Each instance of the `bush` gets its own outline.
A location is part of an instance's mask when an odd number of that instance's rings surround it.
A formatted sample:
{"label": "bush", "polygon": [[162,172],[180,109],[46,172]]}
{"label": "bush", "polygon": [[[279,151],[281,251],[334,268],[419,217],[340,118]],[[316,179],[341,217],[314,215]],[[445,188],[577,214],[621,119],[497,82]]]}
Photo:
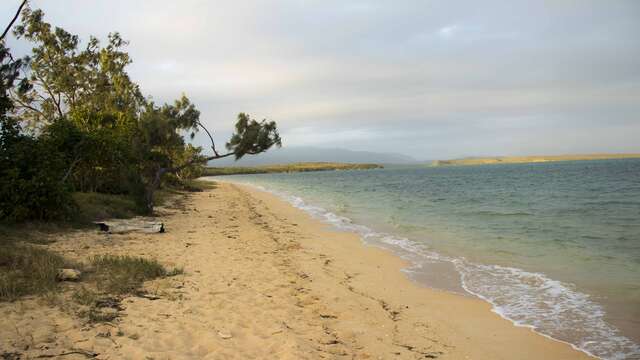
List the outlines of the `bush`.
{"label": "bush", "polygon": [[66,168],[64,158],[43,138],[37,139],[28,135],[11,132],[4,125],[0,131],[0,220],[12,222],[18,222],[28,220],[50,220],[68,217],[75,209],[70,190],[62,181]]}
{"label": "bush", "polygon": [[94,193],[73,193],[72,197],[78,205],[79,210],[74,220],[79,223],[89,223],[92,221],[114,218],[118,219],[131,218],[139,214],[139,210],[136,204],[130,197],[123,195],[118,195]]}

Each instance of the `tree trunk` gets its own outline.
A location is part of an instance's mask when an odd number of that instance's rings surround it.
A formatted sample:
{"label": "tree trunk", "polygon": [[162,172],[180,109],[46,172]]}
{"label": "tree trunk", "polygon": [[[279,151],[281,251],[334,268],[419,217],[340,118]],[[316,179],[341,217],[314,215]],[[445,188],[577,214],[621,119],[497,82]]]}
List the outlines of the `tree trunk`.
{"label": "tree trunk", "polygon": [[153,213],[154,205],[154,195],[155,191],[159,188],[161,181],[162,177],[165,173],[172,169],[163,168],[159,168],[156,172],[155,176],[152,182],[146,187],[145,196],[146,207],[146,211],[149,215]]}
{"label": "tree trunk", "polygon": [[166,173],[176,173],[183,169],[196,163],[201,162],[205,163],[212,160],[223,158],[236,154],[232,152],[222,155],[217,154],[209,157],[203,158],[195,158],[178,167],[166,168],[163,167],[158,169],[152,182],[146,187],[145,194],[146,210],[148,214],[153,214],[154,202],[153,196],[155,192],[159,187],[161,183],[162,176]]}

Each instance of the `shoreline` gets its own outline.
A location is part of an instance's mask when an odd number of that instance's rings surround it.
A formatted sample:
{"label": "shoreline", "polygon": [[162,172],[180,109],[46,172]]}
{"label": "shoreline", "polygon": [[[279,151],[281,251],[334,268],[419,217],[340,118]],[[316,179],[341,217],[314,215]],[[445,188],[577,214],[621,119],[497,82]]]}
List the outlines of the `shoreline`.
{"label": "shoreline", "polygon": [[[461,260],[447,256],[443,256],[430,250],[425,254],[423,249],[406,243],[407,239],[389,232],[379,232],[370,228],[359,221],[357,223],[352,220],[306,202],[305,200],[287,192],[272,191],[261,186],[250,183],[230,181],[228,183],[240,186],[247,190],[267,193],[310,216],[313,220],[318,221],[335,230],[349,232],[356,234],[364,246],[373,246],[384,250],[393,256],[403,259],[407,264],[398,270],[417,286],[424,287],[431,290],[441,291],[455,295],[473,298],[489,304],[493,313],[510,322],[513,326],[526,328],[541,336],[570,346],[574,349],[598,359],[597,352],[591,352],[589,348],[583,348],[577,344],[583,343],[572,341],[581,338],[571,339],[564,339],[565,332],[549,333],[533,324],[521,319],[511,317],[509,313],[504,311],[501,305],[494,302],[491,298],[470,289],[464,280],[464,274],[455,263]],[[525,274],[541,276],[552,283],[556,281],[538,273],[513,268]],[[613,358],[617,358],[621,354],[615,353]]]}
{"label": "shoreline", "polygon": [[[155,298],[129,296],[122,299],[123,309],[116,320],[108,323],[88,323],[75,316],[69,302],[63,298],[56,300],[30,297],[11,303],[0,303],[0,311],[5,317],[7,326],[0,328],[0,352],[21,352],[28,358],[80,350],[97,354],[96,359],[222,359],[269,358],[292,359],[341,358],[369,359],[380,358],[410,359],[423,358],[454,359],[592,359],[568,345],[539,335],[528,328],[518,327],[491,311],[491,305],[481,300],[419,286],[400,271],[407,263],[387,250],[365,245],[356,234],[336,231],[272,194],[217,181],[214,189],[188,195],[174,206],[157,210],[167,230],[161,234],[108,234],[86,230],[47,235],[56,241],[46,247],[73,260],[83,261],[92,256],[104,254],[140,256],[154,259],[169,267],[184,267],[184,274],[148,282],[143,288]],[[73,289],[83,285],[79,283],[66,285]]]}
{"label": "shoreline", "polygon": [[[362,251],[368,251],[373,248],[382,252],[373,256],[377,259],[381,257],[390,257],[394,259],[385,260],[385,264],[389,265],[405,281],[398,281],[400,287],[413,287],[432,293],[426,296],[442,297],[449,298],[444,301],[450,301],[458,306],[458,300],[467,299],[476,304],[467,306],[492,314],[496,318],[507,323],[515,329],[522,329],[534,336],[565,346],[576,352],[571,358],[595,358],[594,356],[568,342],[560,340],[536,331],[533,326],[517,324],[494,309],[492,303],[464,289],[465,293],[459,293],[433,288],[421,283],[416,279],[412,279],[410,275],[402,271],[410,267],[408,260],[403,259],[391,249],[387,247],[365,243],[359,234],[346,231],[338,233],[347,235],[340,240],[332,239],[332,241],[345,241],[358,243],[345,246],[352,250],[360,246]],[[280,202],[296,211],[300,212],[302,217],[308,217],[309,224],[315,231],[332,233],[339,230],[334,230],[331,225],[324,223],[302,210],[295,207],[276,195],[249,185],[226,182],[236,186],[258,198],[265,197],[270,197],[276,202]],[[495,320],[486,319],[485,325],[489,327],[500,326]],[[513,354],[506,354],[507,358],[521,358]],[[553,358],[554,354],[544,354],[544,358]],[[534,359],[541,353],[535,353]],[[311,224],[315,222],[319,224]]]}

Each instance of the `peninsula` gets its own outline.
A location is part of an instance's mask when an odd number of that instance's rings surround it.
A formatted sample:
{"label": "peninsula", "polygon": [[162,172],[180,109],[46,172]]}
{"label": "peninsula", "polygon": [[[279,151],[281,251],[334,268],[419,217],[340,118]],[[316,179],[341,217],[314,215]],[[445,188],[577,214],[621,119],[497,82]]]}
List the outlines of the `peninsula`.
{"label": "peninsula", "polygon": [[563,161],[574,161],[595,160],[640,158],[640,154],[636,153],[631,153],[627,154],[589,154],[567,155],[548,155],[526,156],[510,156],[488,157],[471,157],[459,159],[441,160],[436,160],[432,162],[432,166],[466,165],[478,165],[501,164],[524,163],[552,162]]}

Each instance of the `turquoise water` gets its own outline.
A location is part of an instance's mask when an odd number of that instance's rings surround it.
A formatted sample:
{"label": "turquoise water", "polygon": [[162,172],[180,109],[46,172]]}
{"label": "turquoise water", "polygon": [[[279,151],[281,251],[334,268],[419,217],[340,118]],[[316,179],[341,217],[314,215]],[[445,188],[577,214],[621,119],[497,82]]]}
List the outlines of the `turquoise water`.
{"label": "turquoise water", "polygon": [[640,159],[452,167],[393,168],[377,170],[231,176],[219,179],[247,183],[262,187],[284,197],[295,205],[340,228],[360,233],[364,241],[389,248],[412,262],[406,274],[430,286],[468,292],[492,303],[496,312],[522,326],[531,326],[541,333],[569,343],[587,352],[603,358],[619,359],[640,357],[640,256]]}

